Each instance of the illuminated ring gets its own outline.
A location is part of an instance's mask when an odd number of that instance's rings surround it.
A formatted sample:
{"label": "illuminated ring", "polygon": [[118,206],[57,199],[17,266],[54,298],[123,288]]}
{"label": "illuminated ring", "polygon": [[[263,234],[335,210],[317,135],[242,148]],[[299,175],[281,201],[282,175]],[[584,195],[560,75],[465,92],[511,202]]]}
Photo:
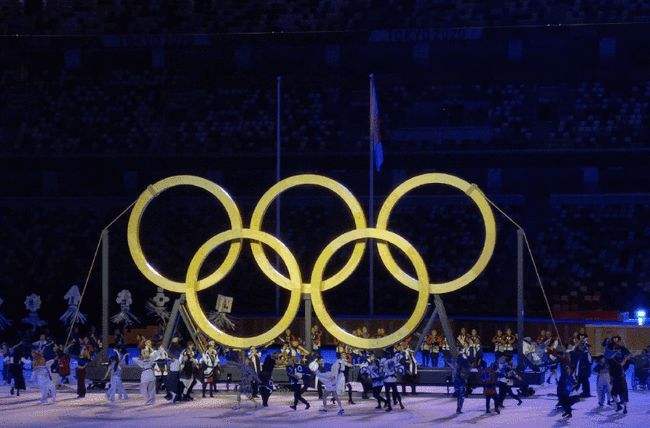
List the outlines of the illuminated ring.
{"label": "illuminated ring", "polygon": [[[302,281],[297,261],[288,248],[279,240],[266,232],[246,229],[224,231],[210,239],[198,249],[189,265],[186,278],[186,295],[187,305],[190,315],[201,331],[217,342],[231,348],[247,348],[260,346],[271,342],[289,327],[294,319],[300,306]],[[278,254],[287,267],[292,287],[288,307],[280,320],[272,327],[264,333],[251,337],[239,337],[230,335],[219,329],[208,320],[199,303],[197,293],[199,272],[209,254],[219,246],[227,242],[242,239],[250,239],[269,246]],[[228,272],[232,266],[228,265]]]}
{"label": "illuminated ring", "polygon": [[[183,293],[186,288],[184,282],[173,281],[157,271],[153,266],[148,263],[140,242],[140,226],[142,217],[149,203],[162,192],[170,188],[183,185],[198,187],[210,193],[217,198],[224,207],[229,218],[231,229],[242,229],[242,220],[238,207],[228,193],[218,185],[208,180],[195,176],[181,175],[166,178],[151,185],[140,195],[134,206],[129,219],[128,228],[128,244],[131,255],[137,267],[144,276],[157,286],[172,292]],[[238,258],[241,247],[241,242],[232,243],[224,260],[218,268],[212,273],[198,282],[198,290],[203,290],[220,281],[232,267]]]}
{"label": "illuminated ring", "polygon": [[[414,247],[404,238],[390,231],[372,228],[354,230],[344,233],[336,238],[326,246],[319,256],[314,266],[311,277],[311,295],[313,307],[318,319],[326,330],[339,341],[358,349],[376,349],[391,346],[409,336],[415,330],[422,320],[427,309],[429,294],[429,282],[427,270],[423,259]],[[394,332],[381,338],[364,338],[356,336],[346,331],[335,322],[328,312],[323,302],[321,285],[323,272],[332,256],[341,248],[352,241],[364,240],[373,238],[393,244],[407,256],[413,265],[418,279],[418,299],[414,310],[404,325]]]}
{"label": "illuminated ring", "polygon": [[[331,191],[341,198],[351,212],[356,230],[366,228],[366,221],[364,212],[360,204],[353,194],[345,186],[334,180],[324,176],[312,174],[302,174],[283,179],[270,188],[261,198],[255,208],[251,218],[250,229],[255,230],[261,230],[263,219],[266,212],[273,200],[283,192],[297,186],[306,185],[319,186]],[[362,259],[365,248],[365,242],[359,242],[354,245],[353,253],[343,267],[333,275],[323,281],[322,288],[326,290],[333,288],[349,277],[354,271]],[[251,249],[257,264],[267,277],[276,284],[286,289],[291,289],[290,280],[272,266],[260,243],[251,242]],[[302,293],[309,293],[311,289],[310,283],[302,283]]]}
{"label": "illuminated ring", "polygon": [[[471,268],[461,276],[449,281],[430,284],[430,292],[436,294],[448,293],[459,289],[471,283],[484,270],[491,258],[494,250],[496,238],[496,228],[494,216],[491,207],[483,194],[477,187],[458,177],[441,173],[429,173],[416,176],[402,183],[389,194],[381,208],[377,220],[377,229],[387,229],[389,217],[394,207],[400,199],[410,191],[418,187],[428,184],[445,184],[460,190],[466,194],[477,206],[482,216],[485,230],[485,238],[482,250],[477,260]],[[419,286],[418,280],[410,276],[399,267],[386,244],[377,242],[378,251],[382,261],[392,276],[403,284],[416,290]]]}

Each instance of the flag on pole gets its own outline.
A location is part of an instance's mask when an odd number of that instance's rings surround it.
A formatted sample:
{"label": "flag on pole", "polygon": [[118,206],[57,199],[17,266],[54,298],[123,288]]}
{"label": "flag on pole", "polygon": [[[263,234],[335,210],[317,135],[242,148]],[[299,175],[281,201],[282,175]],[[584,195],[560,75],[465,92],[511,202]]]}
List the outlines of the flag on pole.
{"label": "flag on pole", "polygon": [[379,109],[378,101],[374,79],[374,75],[370,74],[370,135],[371,149],[373,152],[374,165],[376,170],[380,171],[384,159],[383,152],[383,147],[381,141]]}

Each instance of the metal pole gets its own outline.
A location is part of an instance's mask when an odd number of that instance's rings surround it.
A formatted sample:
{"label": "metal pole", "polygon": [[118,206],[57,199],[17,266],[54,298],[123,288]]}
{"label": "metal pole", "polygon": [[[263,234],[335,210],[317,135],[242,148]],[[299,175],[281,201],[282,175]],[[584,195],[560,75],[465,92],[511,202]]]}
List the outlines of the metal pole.
{"label": "metal pole", "polygon": [[421,349],[421,347],[427,336],[432,329],[436,319],[437,315],[437,311],[435,305],[430,316],[422,330],[419,337],[416,345],[414,349],[416,352]]}
{"label": "metal pole", "polygon": [[524,326],[524,245],[524,233],[522,229],[518,228],[517,231],[517,332],[518,340],[517,345],[519,366],[523,364],[523,348]]}
{"label": "metal pole", "polygon": [[434,293],[434,299],[435,309],[440,320],[444,335],[447,340],[450,350],[452,362],[456,360],[455,359],[458,354],[458,350],[456,344],[455,338],[449,322],[443,302],[440,296]]}
{"label": "metal pole", "polygon": [[[368,201],[369,209],[369,226],[374,227],[374,155],[372,133],[372,131],[369,127],[369,203]],[[374,316],[374,242],[370,240],[368,241],[369,247],[369,284],[368,299],[369,315]],[[369,92],[371,98],[374,85],[374,74],[369,74]],[[369,98],[369,111],[372,111],[372,100]],[[371,112],[369,116],[370,128],[372,125],[372,118],[370,118]]]}
{"label": "metal pole", "polygon": [[311,336],[312,318],[312,310],[311,299],[309,294],[303,294],[304,306],[304,318],[305,340],[305,346],[309,352],[312,352],[313,348],[312,340]]}
{"label": "metal pole", "polygon": [[108,229],[104,229],[101,236],[102,244],[102,342],[104,350],[108,349],[109,321],[109,233]]}
{"label": "metal pole", "polygon": [[[282,77],[278,76],[276,80],[276,144],[276,166],[275,168],[276,176],[275,175],[276,183],[280,181],[281,177],[281,94],[281,87]],[[280,240],[281,227],[280,229],[281,219],[281,204],[280,195],[278,195],[275,200],[275,221],[276,225],[275,230],[275,236]],[[276,315],[280,315],[280,287],[275,287],[275,309]],[[276,271],[279,269],[280,261],[279,255],[276,253],[275,262]]]}

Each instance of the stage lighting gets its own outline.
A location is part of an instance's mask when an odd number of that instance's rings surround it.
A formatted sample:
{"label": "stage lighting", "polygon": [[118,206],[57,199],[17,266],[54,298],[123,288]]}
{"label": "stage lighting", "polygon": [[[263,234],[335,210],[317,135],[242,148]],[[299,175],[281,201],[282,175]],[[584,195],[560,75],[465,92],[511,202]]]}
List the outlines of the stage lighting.
{"label": "stage lighting", "polygon": [[637,320],[638,325],[644,325],[646,320],[646,311],[642,309],[639,309],[635,311],[635,315]]}

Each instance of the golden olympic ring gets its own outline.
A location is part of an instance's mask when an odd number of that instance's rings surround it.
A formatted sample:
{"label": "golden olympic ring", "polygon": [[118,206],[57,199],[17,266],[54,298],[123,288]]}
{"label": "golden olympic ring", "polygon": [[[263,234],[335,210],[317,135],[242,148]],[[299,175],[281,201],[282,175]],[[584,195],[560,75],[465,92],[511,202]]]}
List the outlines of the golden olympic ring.
{"label": "golden olympic ring", "polygon": [[[477,260],[469,270],[455,279],[446,282],[430,284],[430,293],[435,294],[441,294],[457,290],[471,283],[484,270],[492,256],[496,240],[496,228],[494,216],[491,207],[482,192],[475,186],[455,176],[441,173],[429,173],[416,176],[402,183],[389,194],[379,212],[376,225],[377,229],[387,229],[390,215],[397,202],[410,191],[418,187],[428,184],[445,184],[458,189],[465,193],[476,205],[481,213],[484,225],[485,235],[483,248]],[[405,273],[396,262],[385,243],[377,242],[378,250],[381,259],[391,275],[401,283],[413,289],[417,290],[419,286],[418,280]]]}
{"label": "golden olympic ring", "polygon": [[[358,201],[348,189],[334,180],[323,176],[311,174],[298,175],[279,181],[263,195],[254,210],[249,229],[243,228],[241,216],[236,204],[225,190],[216,184],[196,176],[175,176],[164,179],[148,187],[135,203],[128,223],[128,239],[129,249],[137,268],[154,284],[169,291],[186,294],[189,313],[200,329],[215,341],[234,348],[246,348],[270,342],[287,328],[294,319],[300,304],[300,297],[303,293],[311,295],[315,312],[326,330],[342,342],[360,350],[386,347],[398,342],[413,332],[425,315],[429,293],[441,294],[459,289],[472,282],[485,268],[493,253],[496,237],[496,229],[493,213],[486,199],[477,187],[457,177],[445,174],[433,173],[420,175],[404,182],[389,194],[378,215],[376,228],[367,228],[364,213]],[[388,220],[395,205],[407,192],[426,184],[445,184],[461,190],[473,200],[480,210],[485,225],[485,239],[482,251],[477,261],[466,273],[451,281],[430,284],[425,264],[417,250],[406,240],[388,229]],[[161,274],[147,261],[140,243],[140,223],[147,205],[163,191],[181,184],[201,188],[215,196],[224,207],[229,218],[231,229],[216,235],[197,250],[188,269],[185,283],[174,281]],[[418,291],[418,299],[414,311],[403,326],[387,336],[377,339],[368,339],[355,336],[345,331],[331,318],[323,303],[322,292],[338,285],[350,276],[361,260],[367,239],[376,239],[380,256],[391,275],[402,284]],[[290,291],[291,295],[288,307],[281,319],[269,330],[257,336],[244,338],[230,335],[218,329],[208,320],[199,304],[197,293],[219,282],[231,270],[239,255],[242,239],[251,240],[251,249],[258,266],[273,283]],[[352,214],[355,229],[340,235],[327,245],[316,260],[309,283],[303,282],[297,262],[289,249],[277,238],[261,230],[264,216],[272,201],[284,191],[300,185],[316,185],[330,190],[343,200]],[[198,277],[204,261],[213,250],[230,241],[229,250],[224,260],[214,272],[202,279]],[[328,279],[322,276],[330,259],[342,246],[353,242],[354,246],[351,256],[342,268]],[[394,245],[407,256],[415,268],[416,278],[411,277],[398,266],[386,244]],[[280,256],[287,268],[288,278],[273,268],[261,244],[267,245]]]}
{"label": "golden olympic ring", "polygon": [[[339,236],[327,245],[318,258],[313,269],[311,279],[312,288],[311,293],[313,307],[317,317],[328,332],[340,341],[359,349],[372,349],[388,347],[410,335],[417,327],[426,313],[429,294],[428,275],[425,263],[418,252],[410,243],[400,236],[390,231],[373,228],[352,230]],[[328,313],[322,297],[322,276],[327,264],[336,251],[349,242],[373,238],[393,244],[405,254],[414,266],[419,282],[417,303],[413,312],[404,325],[392,333],[380,338],[365,338],[356,336],[346,331],[337,324]]]}
{"label": "golden olympic ring", "polygon": [[[190,315],[200,329],[215,341],[231,348],[248,348],[252,346],[256,347],[271,342],[288,328],[295,317],[300,305],[301,295],[301,276],[298,264],[294,256],[284,244],[275,237],[263,231],[247,229],[240,229],[223,232],[211,238],[199,248],[191,261],[187,272],[186,281],[187,286],[186,293],[187,303]],[[210,322],[203,311],[198,300],[197,291],[199,282],[198,277],[200,270],[209,254],[223,243],[243,239],[250,239],[267,245],[277,253],[286,265],[289,275],[291,287],[291,293],[288,306],[281,319],[270,329],[263,333],[253,337],[237,337],[228,334],[219,329]]]}
{"label": "golden olympic ring", "polygon": [[[194,176],[181,175],[165,178],[148,187],[140,196],[134,206],[129,219],[128,228],[128,246],[133,259],[137,267],[146,278],[157,286],[172,292],[183,293],[186,289],[185,283],[171,280],[160,273],[148,263],[140,243],[140,223],[145,210],[149,203],[159,194],[170,188],[184,185],[197,187],[210,193],[218,199],[225,208],[232,229],[242,229],[242,220],[238,207],[228,193],[218,185],[208,180]],[[232,267],[238,258],[241,248],[241,242],[233,242],[222,264],[211,274],[199,281],[197,290],[202,290],[208,288],[222,279]]]}
{"label": "golden olympic ring", "polygon": [[[355,229],[362,229],[366,227],[365,215],[359,202],[349,190],[337,181],[327,177],[311,174],[303,174],[294,176],[281,180],[273,186],[261,197],[252,214],[250,228],[254,230],[260,230],[264,216],[272,201],[285,191],[293,187],[304,185],[320,186],[333,192],[342,199],[349,209],[353,217]],[[365,242],[356,242],[350,258],[340,270],[330,278],[323,280],[322,286],[323,290],[331,289],[347,279],[354,271],[362,259],[365,248]],[[252,242],[251,246],[253,254],[258,265],[268,278],[272,280],[275,284],[287,289],[291,289],[289,280],[272,266],[260,244]],[[310,283],[303,283],[302,288],[302,293],[309,293],[311,289]]]}

